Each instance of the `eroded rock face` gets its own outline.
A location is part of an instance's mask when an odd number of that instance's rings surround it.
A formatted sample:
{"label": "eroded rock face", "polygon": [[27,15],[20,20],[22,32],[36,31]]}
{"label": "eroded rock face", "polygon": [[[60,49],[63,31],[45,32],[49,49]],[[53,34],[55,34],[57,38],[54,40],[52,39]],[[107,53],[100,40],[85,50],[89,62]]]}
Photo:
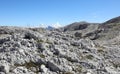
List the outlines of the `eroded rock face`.
{"label": "eroded rock face", "polygon": [[[12,28],[7,27],[6,29],[4,26],[4,30],[8,29],[8,31],[4,31],[3,29],[1,29],[2,31],[0,34],[0,74],[119,74],[120,72],[120,61],[117,59],[120,59],[119,54],[120,56],[120,48],[118,45],[119,42],[114,42],[118,44],[116,45],[114,44],[108,45],[107,42],[103,44],[102,42],[100,45],[99,41],[91,40],[90,38],[86,38],[80,37],[81,33],[77,35],[77,32],[75,36],[69,32],[49,31],[46,30],[46,31],[34,30],[34,31],[30,29]],[[115,39],[110,41],[111,42],[115,41]],[[80,38],[77,38],[76,37],[77,36]],[[119,37],[116,38],[119,39]],[[12,31],[12,35],[11,33]]]}

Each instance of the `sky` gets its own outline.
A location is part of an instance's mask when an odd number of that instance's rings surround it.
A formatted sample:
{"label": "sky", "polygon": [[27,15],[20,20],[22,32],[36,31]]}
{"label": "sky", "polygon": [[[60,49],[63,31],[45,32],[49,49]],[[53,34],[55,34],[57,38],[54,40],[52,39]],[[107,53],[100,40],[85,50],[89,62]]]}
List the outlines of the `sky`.
{"label": "sky", "polygon": [[63,25],[67,25],[74,22],[86,21],[89,22],[101,23],[106,21],[114,17],[120,16],[120,0],[0,0],[0,26],[21,26],[25,27],[32,26],[38,26],[43,25],[41,26],[48,25],[58,26]]}

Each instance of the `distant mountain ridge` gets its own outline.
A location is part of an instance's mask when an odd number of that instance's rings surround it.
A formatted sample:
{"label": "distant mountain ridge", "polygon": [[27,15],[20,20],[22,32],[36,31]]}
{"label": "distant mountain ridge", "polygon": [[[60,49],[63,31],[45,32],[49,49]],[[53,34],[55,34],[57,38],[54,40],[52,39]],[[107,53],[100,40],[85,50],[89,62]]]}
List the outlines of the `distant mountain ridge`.
{"label": "distant mountain ridge", "polygon": [[113,18],[103,23],[104,24],[115,23],[120,23],[120,16]]}
{"label": "distant mountain ridge", "polygon": [[97,25],[99,23],[90,23],[83,21],[85,22],[76,22],[71,24],[64,27],[64,31],[70,31],[81,30],[85,29],[90,25]]}
{"label": "distant mountain ridge", "polygon": [[90,37],[91,39],[104,38],[105,38],[105,40],[109,39],[110,37],[110,39],[116,37],[114,36],[118,36],[119,33],[120,35],[120,16],[113,18],[105,22],[101,23],[95,23],[81,22],[75,22],[64,27],[60,28],[60,31],[66,32],[70,32],[74,34],[76,32],[78,32],[82,34],[82,37]]}
{"label": "distant mountain ridge", "polygon": [[55,29],[55,28],[51,26],[48,26],[44,29],[51,30]]}
{"label": "distant mountain ridge", "polygon": [[93,25],[99,25],[99,27],[104,27],[104,28],[108,26],[108,27],[112,25],[110,24],[120,23],[120,16],[113,18],[105,22],[101,23],[91,23],[83,21],[81,22],[75,22],[68,25],[59,29],[63,30],[61,31],[73,31],[86,29],[88,26]]}

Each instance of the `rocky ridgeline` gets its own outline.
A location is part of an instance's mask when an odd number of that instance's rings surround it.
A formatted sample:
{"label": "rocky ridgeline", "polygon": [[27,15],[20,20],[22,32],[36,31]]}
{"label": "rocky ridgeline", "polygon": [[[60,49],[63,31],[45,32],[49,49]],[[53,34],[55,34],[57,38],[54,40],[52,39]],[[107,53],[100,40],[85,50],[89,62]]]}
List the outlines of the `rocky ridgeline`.
{"label": "rocky ridgeline", "polygon": [[[44,29],[38,28],[30,28],[10,27],[0,27],[0,74],[120,74],[120,33],[118,33],[119,28],[115,29],[116,31],[117,29],[115,36],[112,38],[106,40],[102,38],[106,33],[106,38],[111,34],[107,34],[108,32],[99,29],[99,28],[92,31],[93,26],[87,27],[92,30],[84,30],[83,32],[76,30],[78,31],[70,31],[64,32],[57,30],[53,30],[49,31]],[[84,32],[87,32],[83,35],[83,34]]]}

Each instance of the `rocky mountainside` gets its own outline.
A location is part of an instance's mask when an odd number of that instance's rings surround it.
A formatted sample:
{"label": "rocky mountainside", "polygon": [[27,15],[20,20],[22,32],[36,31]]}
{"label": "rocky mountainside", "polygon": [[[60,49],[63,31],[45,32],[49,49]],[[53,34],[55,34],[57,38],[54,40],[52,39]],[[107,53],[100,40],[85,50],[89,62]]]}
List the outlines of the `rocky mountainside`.
{"label": "rocky mountainside", "polygon": [[[83,24],[75,23],[76,25],[72,24],[63,30],[64,28],[57,30],[49,30],[51,31],[41,28],[26,28],[1,26],[0,29],[0,74],[120,74],[120,31],[119,26],[120,28],[119,22],[103,23],[99,25],[86,23],[86,22],[81,23]],[[113,20],[117,18],[112,19]]]}
{"label": "rocky mountainside", "polygon": [[105,22],[100,25],[98,29],[102,31],[99,33],[100,39],[104,40],[102,39],[107,40],[114,39],[116,37],[120,35],[120,17],[115,17],[117,18],[114,18]]}
{"label": "rocky mountainside", "polygon": [[120,23],[120,16],[113,18],[105,22],[104,24],[116,23]]}
{"label": "rocky mountainside", "polygon": [[94,25],[98,25],[100,23],[89,23],[84,21],[82,22],[76,22],[66,26],[61,29],[65,32],[66,31],[70,31],[81,30],[85,29],[89,26]]}

